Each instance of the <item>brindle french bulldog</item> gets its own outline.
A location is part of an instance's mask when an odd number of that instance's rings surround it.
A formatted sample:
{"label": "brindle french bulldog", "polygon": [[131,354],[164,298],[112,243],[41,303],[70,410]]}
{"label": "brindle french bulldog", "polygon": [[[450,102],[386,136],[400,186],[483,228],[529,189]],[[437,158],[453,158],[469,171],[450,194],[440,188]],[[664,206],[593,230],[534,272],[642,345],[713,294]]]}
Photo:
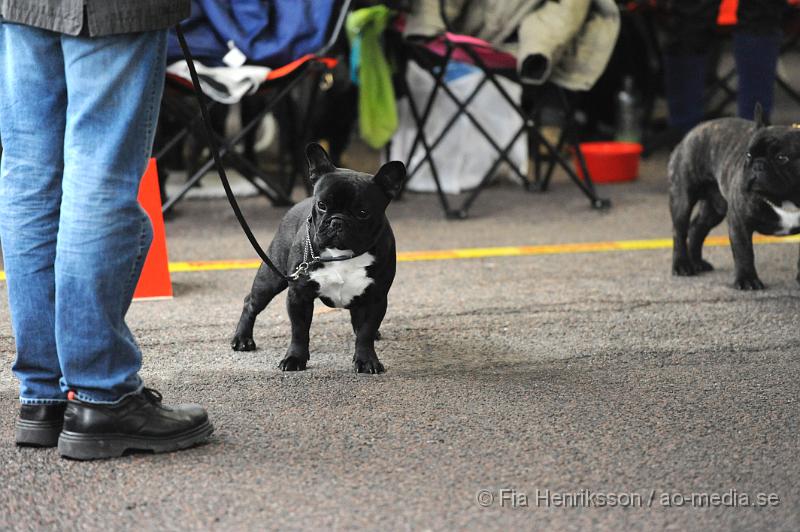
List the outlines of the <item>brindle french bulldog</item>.
{"label": "brindle french bulldog", "polygon": [[[702,246],[707,234],[727,216],[735,267],[735,288],[742,290],[759,290],[765,287],[756,273],[752,240],[753,232],[769,235],[788,235],[800,232],[800,130],[797,126],[764,126],[761,108],[756,106],[755,121],[733,118],[724,118],[706,122],[691,130],[672,153],[668,166],[670,201],[674,237],[672,270],[674,275],[689,276],[714,269],[712,265],[702,258]],[[697,214],[690,219],[693,209],[697,205]],[[800,282],[800,261],[798,263],[798,282]]]}

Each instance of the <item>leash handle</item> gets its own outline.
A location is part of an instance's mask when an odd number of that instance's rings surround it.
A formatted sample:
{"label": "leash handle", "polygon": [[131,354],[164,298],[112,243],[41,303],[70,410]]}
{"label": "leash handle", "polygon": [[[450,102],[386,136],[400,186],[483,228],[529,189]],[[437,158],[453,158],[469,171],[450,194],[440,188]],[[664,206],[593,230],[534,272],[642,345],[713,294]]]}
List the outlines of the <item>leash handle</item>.
{"label": "leash handle", "polygon": [[270,259],[259,244],[242,213],[231,187],[224,169],[219,152],[219,148],[215,140],[206,104],[205,99],[194,64],[193,58],[190,52],[180,25],[176,24],[175,29],[181,49],[188,66],[195,94],[201,113],[207,144],[214,160],[216,168],[231,207],[241,227],[253,248],[264,263],[281,278],[289,282],[295,280],[282,272]]}

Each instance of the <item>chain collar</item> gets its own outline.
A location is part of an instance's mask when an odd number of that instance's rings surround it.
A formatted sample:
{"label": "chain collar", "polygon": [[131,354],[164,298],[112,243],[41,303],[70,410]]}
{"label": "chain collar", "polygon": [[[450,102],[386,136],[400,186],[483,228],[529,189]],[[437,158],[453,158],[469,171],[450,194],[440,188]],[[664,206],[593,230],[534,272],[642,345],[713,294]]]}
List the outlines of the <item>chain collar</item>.
{"label": "chain collar", "polygon": [[298,265],[293,273],[289,276],[291,280],[297,281],[302,277],[308,277],[310,267],[315,264],[321,263],[332,262],[347,260],[354,258],[354,255],[350,255],[331,257],[322,257],[315,254],[310,236],[311,216],[306,221],[306,236],[303,254],[303,261]]}

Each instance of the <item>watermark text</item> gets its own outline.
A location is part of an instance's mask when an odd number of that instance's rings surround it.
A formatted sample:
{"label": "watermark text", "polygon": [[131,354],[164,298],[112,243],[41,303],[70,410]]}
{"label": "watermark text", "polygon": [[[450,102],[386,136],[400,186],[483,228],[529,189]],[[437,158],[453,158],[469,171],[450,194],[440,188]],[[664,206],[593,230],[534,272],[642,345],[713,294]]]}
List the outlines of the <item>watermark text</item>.
{"label": "watermark text", "polygon": [[537,508],[651,508],[655,507],[670,508],[688,507],[693,508],[722,508],[775,507],[780,505],[780,497],[775,493],[758,492],[756,493],[742,492],[734,488],[719,492],[683,492],[652,489],[648,491],[615,492],[580,489],[573,491],[559,491],[547,489],[536,489],[529,491],[524,491],[513,488],[499,488],[497,489],[479,489],[475,495],[475,500],[480,507],[524,508],[532,507]]}

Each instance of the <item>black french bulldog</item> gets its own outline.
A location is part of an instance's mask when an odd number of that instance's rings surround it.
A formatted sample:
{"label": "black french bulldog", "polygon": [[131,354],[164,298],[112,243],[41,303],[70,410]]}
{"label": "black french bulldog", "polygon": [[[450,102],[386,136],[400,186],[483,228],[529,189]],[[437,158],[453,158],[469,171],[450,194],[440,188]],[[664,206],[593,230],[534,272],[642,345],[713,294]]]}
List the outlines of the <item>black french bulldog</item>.
{"label": "black french bulldog", "polygon": [[289,287],[287,304],[291,325],[291,342],[286,355],[279,364],[283,371],[305,370],[309,357],[309,334],[315,298],[320,298],[326,306],[349,309],[356,338],[354,369],[360,373],[382,373],[384,369],[375,352],[374,343],[387,308],[387,296],[395,275],[396,265],[395,238],[384,211],[399,190],[406,174],[403,163],[395,161],[384,164],[375,176],[335,167],[322,147],[311,143],[306,149],[310,180],[314,188],[314,194],[290,209],[281,222],[268,251],[269,257],[293,279],[290,283],[262,263],[254,280],[250,294],[245,298],[243,310],[231,345],[236,352],[254,350],[253,329],[256,317],[278,293]]}
{"label": "black french bulldog", "polygon": [[[757,104],[754,122],[736,118],[723,118],[704,123],[691,130],[673,152],[669,160],[670,202],[674,237],[672,270],[674,275],[689,276],[714,269],[712,265],[702,258],[702,246],[707,234],[727,216],[735,267],[735,288],[742,290],[759,290],[765,287],[756,274],[752,238],[754,232],[770,235],[787,235],[800,233],[800,129],[796,126],[765,126],[761,117],[761,107]],[[697,214],[689,221],[695,204],[699,204]],[[800,283],[800,271],[797,278]]]}

